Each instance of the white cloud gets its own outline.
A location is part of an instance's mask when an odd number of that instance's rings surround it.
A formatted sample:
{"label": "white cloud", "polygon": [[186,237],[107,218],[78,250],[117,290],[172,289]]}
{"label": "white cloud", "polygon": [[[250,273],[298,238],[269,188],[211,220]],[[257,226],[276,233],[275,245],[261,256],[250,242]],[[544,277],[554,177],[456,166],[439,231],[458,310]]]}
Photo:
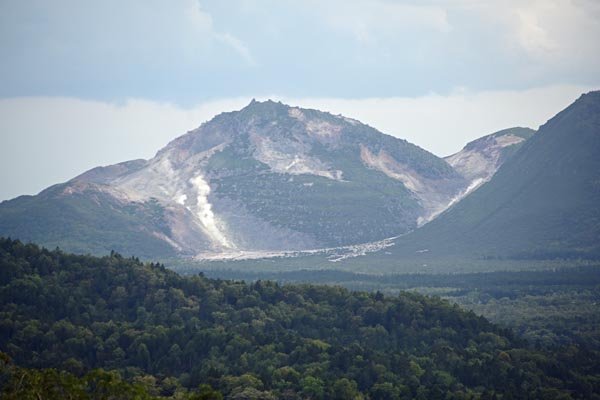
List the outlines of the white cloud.
{"label": "white cloud", "polygon": [[252,55],[249,49],[241,40],[234,36],[228,33],[223,34],[216,34],[217,40],[221,42],[226,44],[235,50],[245,60],[248,65],[252,66],[256,66],[257,64]]}
{"label": "white cloud", "polygon": [[[251,100],[245,97],[209,101],[189,108],[144,100],[131,100],[118,104],[67,98],[32,97],[0,100],[0,181],[4,182],[0,190],[0,200],[23,194],[33,194],[52,184],[65,181],[90,168],[137,158],[149,158],[169,141],[208,120],[218,113],[240,109]],[[492,91],[475,93],[464,90],[445,96],[434,94],[413,98],[404,97],[353,99],[325,98],[293,98],[282,96],[266,96],[289,104],[343,114],[369,124],[383,132],[405,139],[441,156],[448,155],[460,149],[466,142],[501,129],[514,126],[525,126],[536,128],[572,102],[582,93],[593,89],[588,87],[562,85],[519,91]]]}
{"label": "white cloud", "polygon": [[400,32],[427,30],[445,33],[452,29],[448,21],[446,12],[442,7],[427,5],[417,5],[398,2],[391,2],[379,0],[356,0],[354,1],[332,2],[318,2],[314,4],[315,12],[335,29],[344,32],[348,32],[359,42],[365,44],[373,44],[383,37],[396,35]]}
{"label": "white cloud", "polygon": [[39,95],[69,96],[109,100],[139,97],[165,100],[188,105],[208,98],[271,93],[292,95],[341,97],[412,96],[430,92],[447,93],[455,86],[465,86],[475,90],[509,88],[520,89],[551,84],[590,84],[599,82],[600,54],[596,38],[600,36],[600,2],[596,0],[336,0],[321,1],[235,0],[225,2],[218,0],[128,1],[22,0],[0,3],[0,47],[3,58],[0,64],[0,96]]}
{"label": "white cloud", "polygon": [[[198,0],[150,1],[135,0],[124,2],[113,0],[97,2],[84,2],[73,0],[58,0],[54,2],[24,0],[19,2],[0,2],[0,47],[22,63],[37,62],[39,58],[46,59],[46,64],[52,64],[60,61],[60,65],[84,65],[89,69],[98,65],[115,68],[137,66],[137,73],[144,74],[144,69],[149,67],[178,68],[179,64],[201,66],[211,62],[210,56],[227,58],[221,50],[230,50],[244,62],[250,59],[248,46],[230,32],[216,27],[212,15],[201,6]],[[41,70],[39,74],[49,74],[48,70]],[[100,68],[102,74],[107,73]]]}
{"label": "white cloud", "polygon": [[557,49],[557,44],[549,36],[547,31],[541,27],[537,13],[533,13],[528,10],[521,9],[516,11],[519,21],[517,31],[518,38],[521,45],[530,53],[537,53],[539,52],[546,53]]}
{"label": "white cloud", "polygon": [[257,65],[247,45],[241,40],[229,32],[218,32],[214,27],[213,20],[210,14],[201,8],[201,6],[198,0],[184,0],[188,2],[188,14],[189,18],[199,31],[206,34],[218,43],[224,44],[232,49],[244,59],[248,65]]}
{"label": "white cloud", "polygon": [[[455,79],[451,86],[464,83],[472,87],[478,76],[486,76],[488,83],[485,87],[492,89],[497,81],[512,81],[512,87],[565,83],[590,82],[590,76],[600,69],[600,51],[596,38],[600,37],[600,3],[596,0],[490,0],[484,1],[462,0],[434,0],[418,1],[366,0],[334,1],[313,3],[315,18],[326,22],[333,31],[348,34],[360,45],[360,55],[364,54],[364,47],[377,48],[377,52],[367,53],[365,57],[375,57],[378,65],[385,65],[386,61],[395,62],[399,72],[405,66],[416,66],[417,70],[433,72],[432,81],[439,75],[448,74],[448,79]],[[429,76],[424,74],[414,78],[426,80]]]}
{"label": "white cloud", "polygon": [[[564,0],[533,0],[529,1],[511,0],[479,3],[477,7],[464,7],[471,10],[474,16],[491,25],[500,27],[504,31],[499,33],[504,35],[509,44],[520,48],[524,53],[530,57],[530,61],[569,63],[573,65],[581,62],[583,58],[597,64],[600,60],[600,55],[595,38],[600,36],[599,3],[585,0],[580,1]],[[551,68],[552,64],[545,67]]]}

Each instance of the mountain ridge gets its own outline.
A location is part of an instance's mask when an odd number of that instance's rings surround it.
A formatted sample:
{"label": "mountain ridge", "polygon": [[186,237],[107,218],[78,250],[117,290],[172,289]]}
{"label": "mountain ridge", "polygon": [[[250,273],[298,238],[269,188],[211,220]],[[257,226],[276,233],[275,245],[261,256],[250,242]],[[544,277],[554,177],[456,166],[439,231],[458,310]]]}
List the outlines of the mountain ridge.
{"label": "mountain ridge", "polygon": [[545,258],[600,257],[600,207],[600,157],[600,91],[585,93],[573,103],[539,128],[538,132],[525,142],[517,152],[500,167],[492,179],[459,203],[422,228],[396,240],[387,260],[426,259],[450,257],[483,258],[507,257],[512,258]]}

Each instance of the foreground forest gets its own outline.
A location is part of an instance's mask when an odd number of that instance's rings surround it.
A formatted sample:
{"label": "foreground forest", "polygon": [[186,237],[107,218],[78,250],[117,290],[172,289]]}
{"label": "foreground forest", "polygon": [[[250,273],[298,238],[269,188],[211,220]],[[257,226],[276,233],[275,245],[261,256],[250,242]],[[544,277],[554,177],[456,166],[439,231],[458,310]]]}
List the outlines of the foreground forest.
{"label": "foreground forest", "polygon": [[54,393],[55,398],[148,398],[155,397],[216,399],[222,397],[236,399],[412,399],[576,399],[600,399],[600,353],[582,343],[537,347],[478,316],[440,298],[405,292],[392,296],[376,292],[354,292],[338,287],[307,285],[282,285],[268,281],[248,283],[207,278],[201,275],[184,278],[158,264],[147,264],[115,254],[99,258],[48,250],[8,239],[0,239],[0,385],[3,398],[35,399],[38,393]]}
{"label": "foreground forest", "polygon": [[[247,281],[271,280],[287,284],[314,283],[342,286],[355,291],[379,291],[387,295],[396,295],[401,291],[410,291],[440,297],[485,317],[493,322],[512,329],[517,335],[537,347],[551,348],[573,344],[600,351],[600,262],[579,260],[580,266],[569,260],[552,260],[546,263],[538,263],[535,270],[452,273],[387,274],[379,275],[347,272],[336,270],[306,270],[277,272],[230,270],[208,270],[203,273],[210,278],[233,279],[243,279]],[[531,268],[528,263],[522,267]]]}

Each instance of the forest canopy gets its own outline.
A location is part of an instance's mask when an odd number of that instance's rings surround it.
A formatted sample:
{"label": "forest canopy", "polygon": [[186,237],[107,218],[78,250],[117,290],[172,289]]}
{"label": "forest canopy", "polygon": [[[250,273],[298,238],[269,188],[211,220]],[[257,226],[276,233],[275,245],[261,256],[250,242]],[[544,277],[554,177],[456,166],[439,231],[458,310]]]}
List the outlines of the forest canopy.
{"label": "forest canopy", "polygon": [[352,291],[338,287],[310,285],[282,285],[269,281],[245,282],[205,278],[202,274],[184,278],[158,264],[143,262],[114,253],[104,257],[75,255],[0,238],[0,349],[3,353],[1,385],[7,398],[15,393],[14,378],[20,374],[67,377],[81,393],[88,393],[90,379],[107,374],[125,391],[134,389],[153,397],[190,398],[275,399],[409,399],[497,399],[542,398],[547,399],[600,398],[600,377],[597,353],[574,345],[554,349],[536,350],[507,330],[441,299],[403,292],[396,296]]}

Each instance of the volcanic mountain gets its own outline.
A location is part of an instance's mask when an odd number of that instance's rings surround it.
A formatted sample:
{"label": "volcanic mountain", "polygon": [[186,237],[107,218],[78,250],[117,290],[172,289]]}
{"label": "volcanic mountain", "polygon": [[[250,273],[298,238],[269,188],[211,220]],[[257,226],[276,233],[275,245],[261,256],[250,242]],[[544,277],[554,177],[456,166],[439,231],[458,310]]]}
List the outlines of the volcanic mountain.
{"label": "volcanic mountain", "polygon": [[473,176],[461,174],[445,161],[408,142],[382,133],[355,120],[315,110],[292,107],[274,101],[258,102],[254,100],[242,110],[221,114],[168,144],[149,160],[136,160],[90,170],[65,183],[55,185],[34,196],[22,196],[0,204],[0,234],[72,251],[102,254],[113,249],[124,254],[135,254],[147,257],[193,256],[198,254],[272,250],[297,250],[346,245],[379,240],[411,231],[441,212],[465,192]]}

